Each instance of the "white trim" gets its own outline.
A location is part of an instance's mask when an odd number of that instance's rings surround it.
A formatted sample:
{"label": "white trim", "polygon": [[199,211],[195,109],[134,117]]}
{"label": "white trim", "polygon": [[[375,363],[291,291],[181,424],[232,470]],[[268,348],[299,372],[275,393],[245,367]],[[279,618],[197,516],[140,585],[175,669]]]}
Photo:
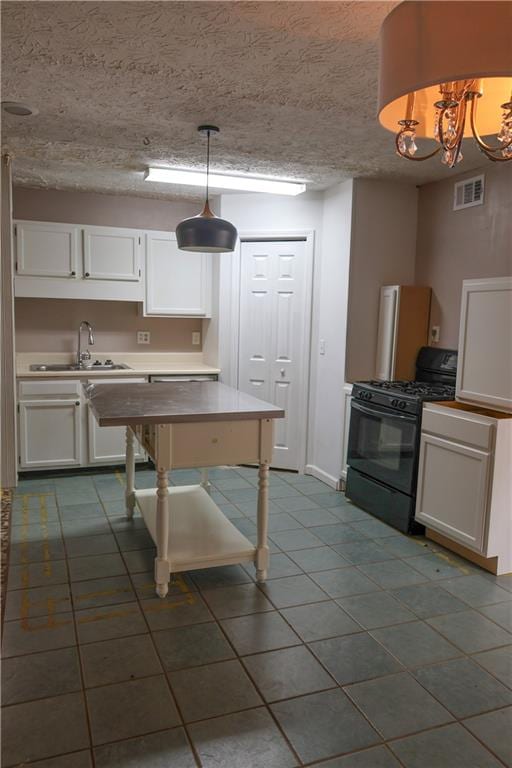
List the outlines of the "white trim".
{"label": "white trim", "polygon": [[10,155],[4,154],[1,160],[1,188],[2,196],[1,217],[0,286],[1,296],[0,309],[1,385],[0,424],[1,428],[0,471],[0,480],[3,488],[11,488],[17,486],[17,458],[18,454],[17,435],[15,364],[14,305],[14,294],[13,279],[14,275],[12,209],[12,160]]}
{"label": "white trim", "polygon": [[[305,239],[306,271],[305,305],[309,307],[309,312],[304,314],[303,341],[303,358],[305,367],[300,398],[299,412],[308,413],[310,408],[309,397],[311,369],[310,350],[311,350],[313,277],[314,271],[314,254],[315,230],[310,229],[302,230],[247,230],[239,232],[236,248],[232,255],[230,272],[231,284],[229,303],[225,316],[220,318],[220,333],[229,339],[228,366],[219,365],[223,371],[222,382],[238,388],[239,352],[241,258],[241,243],[245,241],[264,241]],[[308,418],[299,423],[299,447],[298,451],[299,461],[298,472],[305,473],[308,430]]]}
{"label": "white trim", "polygon": [[340,477],[341,481],[345,484],[347,477],[347,473],[348,467],[347,463],[348,443],[350,423],[351,403],[353,384],[346,382],[343,386],[343,440],[342,461],[342,465]]}
{"label": "white trim", "polygon": [[305,466],[305,474],[310,475],[332,487],[333,489],[338,490],[340,485],[340,481],[339,478],[334,477],[318,467],[317,466],[309,464]]}

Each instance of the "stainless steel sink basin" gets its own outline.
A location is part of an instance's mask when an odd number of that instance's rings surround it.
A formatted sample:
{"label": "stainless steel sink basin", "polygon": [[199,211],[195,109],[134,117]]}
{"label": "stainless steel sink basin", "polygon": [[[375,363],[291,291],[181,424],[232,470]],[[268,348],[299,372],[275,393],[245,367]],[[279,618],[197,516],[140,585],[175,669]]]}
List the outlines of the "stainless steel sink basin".
{"label": "stainless steel sink basin", "polygon": [[33,364],[29,366],[31,371],[50,372],[75,371],[82,371],[87,373],[94,371],[131,370],[127,364],[106,364],[86,366],[74,364]]}

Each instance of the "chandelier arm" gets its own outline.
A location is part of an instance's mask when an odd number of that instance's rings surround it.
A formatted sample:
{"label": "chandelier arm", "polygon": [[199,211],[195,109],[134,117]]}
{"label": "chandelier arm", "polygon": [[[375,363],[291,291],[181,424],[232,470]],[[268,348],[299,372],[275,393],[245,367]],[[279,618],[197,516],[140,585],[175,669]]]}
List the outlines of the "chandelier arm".
{"label": "chandelier arm", "polygon": [[401,151],[399,147],[399,139],[404,131],[400,130],[395,137],[395,144],[397,153],[402,157],[411,160],[417,161],[421,161],[429,159],[434,156],[440,151],[441,147],[436,148],[434,151],[422,157],[419,157],[406,154]]}
{"label": "chandelier arm", "polygon": [[[512,139],[498,146],[494,147],[483,141],[476,127],[476,107],[477,99],[473,99],[470,112],[470,123],[473,136],[482,151],[491,159],[499,160],[502,158],[491,158],[490,153],[500,152],[512,145]],[[504,159],[508,161],[508,158]]]}
{"label": "chandelier arm", "polygon": [[440,112],[438,125],[439,141],[443,149],[450,152],[456,151],[457,157],[460,152],[461,144],[463,137],[466,113],[465,102],[464,100],[464,105],[462,109],[458,110],[457,119],[457,125],[455,138],[451,144],[447,141],[443,132],[443,121],[446,110],[447,111],[448,107],[443,107]]}
{"label": "chandelier arm", "polygon": [[485,154],[488,159],[494,162],[510,162],[510,158],[496,156],[483,149],[480,150]]}

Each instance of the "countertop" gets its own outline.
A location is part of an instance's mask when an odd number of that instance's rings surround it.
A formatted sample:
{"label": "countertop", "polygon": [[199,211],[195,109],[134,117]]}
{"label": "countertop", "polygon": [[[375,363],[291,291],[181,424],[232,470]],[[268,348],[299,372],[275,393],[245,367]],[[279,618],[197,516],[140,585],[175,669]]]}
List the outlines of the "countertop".
{"label": "countertop", "polygon": [[220,369],[204,363],[201,353],[124,353],[102,352],[96,355],[93,351],[93,360],[97,356],[100,360],[111,359],[116,363],[124,363],[128,365],[128,369],[99,371],[92,368],[73,371],[31,371],[29,366],[33,364],[56,363],[73,363],[73,356],[67,353],[18,353],[16,360],[16,374],[18,378],[55,379],[123,378],[136,375],[152,376],[160,375],[220,374]]}
{"label": "countertop", "polygon": [[177,423],[283,418],[285,414],[284,410],[227,386],[218,382],[197,382],[193,384],[173,383],[150,384],[146,383],[134,384],[110,385],[94,384],[87,388],[87,397],[96,418],[100,426]]}

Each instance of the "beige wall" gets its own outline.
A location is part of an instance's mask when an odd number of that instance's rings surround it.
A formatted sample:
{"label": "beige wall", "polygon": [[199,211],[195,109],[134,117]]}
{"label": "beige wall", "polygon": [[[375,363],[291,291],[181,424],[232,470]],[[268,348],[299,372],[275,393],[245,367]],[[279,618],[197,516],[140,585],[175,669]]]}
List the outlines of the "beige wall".
{"label": "beige wall", "polygon": [[34,220],[107,226],[128,227],[169,231],[173,231],[181,219],[198,214],[200,203],[169,201],[131,196],[113,195],[85,192],[24,188],[18,187],[13,190],[13,218]]}
{"label": "beige wall", "polygon": [[380,289],[382,285],[405,284],[414,284],[417,211],[417,189],[413,185],[396,182],[356,179],[354,183],[352,210],[352,227],[347,328],[346,381],[374,379],[377,338]]}
{"label": "beige wall", "polygon": [[[15,304],[16,350],[20,352],[67,352],[76,349],[76,334],[80,321],[85,319],[93,324],[96,334],[95,353],[108,352],[149,352],[200,351],[201,347],[191,345],[192,331],[201,330],[202,320],[196,319],[143,318],[138,304],[131,302],[80,301],[56,299],[39,299],[17,298]],[[13,209],[14,218],[33,220],[165,230],[173,231],[180,219],[198,213],[198,203],[169,201],[94,193],[23,188],[14,188]],[[148,345],[137,345],[136,330],[149,330],[152,342]]]}
{"label": "beige wall", "polygon": [[[60,299],[16,298],[15,307],[16,352],[71,352],[76,350],[78,326],[82,320],[88,320],[93,326],[95,334],[95,343],[92,353],[98,355],[102,352],[149,352],[200,351],[201,347],[191,345],[192,331],[201,331],[202,319],[182,319],[144,318],[139,313],[139,305],[133,302],[83,301]],[[136,330],[145,330],[151,332],[151,345],[136,344]]]}
{"label": "beige wall", "polygon": [[[431,325],[440,325],[440,346],[457,348],[458,342],[461,288],[463,279],[512,275],[512,166],[488,163],[480,169],[422,186],[419,193],[416,268],[416,284],[430,285],[433,290],[431,314]],[[456,181],[478,175],[483,171],[485,175],[484,205],[453,211],[453,188]]]}

